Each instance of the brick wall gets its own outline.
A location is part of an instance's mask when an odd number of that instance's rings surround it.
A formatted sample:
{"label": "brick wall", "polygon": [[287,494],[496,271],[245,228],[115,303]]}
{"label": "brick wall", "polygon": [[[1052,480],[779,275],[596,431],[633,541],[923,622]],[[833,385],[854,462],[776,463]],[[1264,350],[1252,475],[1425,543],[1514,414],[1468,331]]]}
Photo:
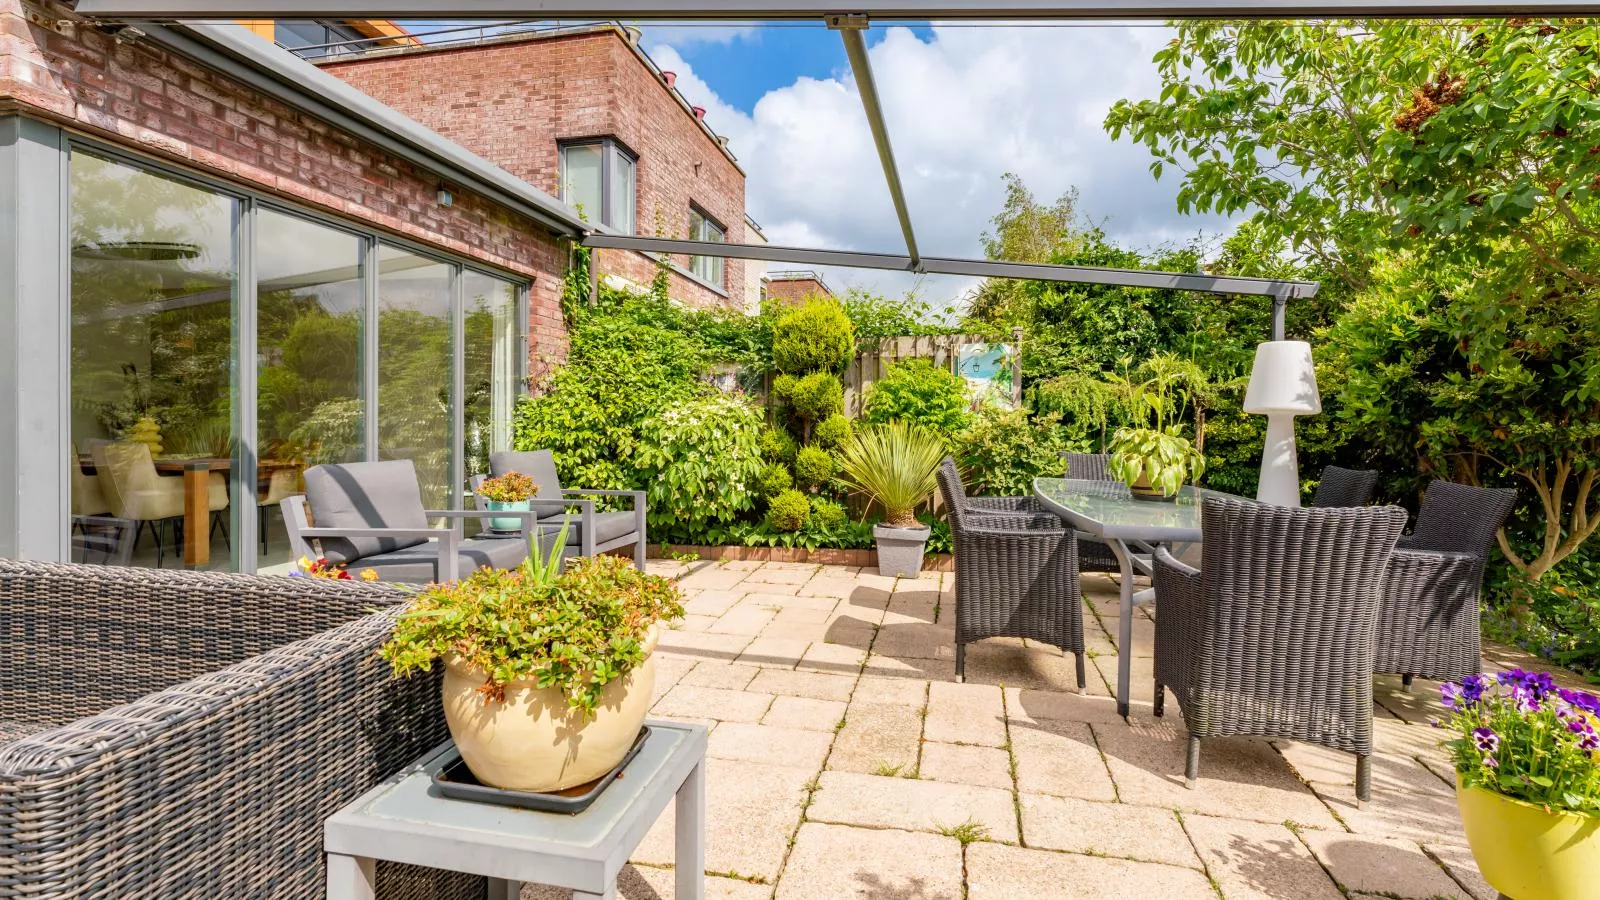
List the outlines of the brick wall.
{"label": "brick wall", "polygon": [[788,305],[797,305],[807,298],[815,296],[827,297],[832,295],[825,285],[813,278],[768,278],[765,285],[766,297]]}
{"label": "brick wall", "polygon": [[[514,36],[467,47],[382,51],[354,60],[345,57],[321,64],[324,69],[545,191],[559,196],[559,141],[612,136],[637,155],[637,232],[686,239],[691,202],[726,227],[729,242],[744,242],[744,174],[615,28],[603,27],[546,36]],[[743,261],[727,260],[725,282],[729,297],[717,293],[680,274],[673,274],[672,296],[697,305],[723,304],[743,309],[746,291]],[[605,251],[600,254],[600,271],[646,285],[654,277],[654,261],[634,251]],[[686,269],[689,259],[679,256],[672,261]]]}
{"label": "brick wall", "polygon": [[437,203],[439,179],[309,116],[146,41],[120,42],[86,24],[48,29],[28,22],[20,0],[0,0],[0,112],[21,112],[292,201],[520,273],[532,280],[530,352],[536,359],[564,354],[565,332],[558,304],[567,255],[547,229],[476,195],[458,189],[449,208]]}

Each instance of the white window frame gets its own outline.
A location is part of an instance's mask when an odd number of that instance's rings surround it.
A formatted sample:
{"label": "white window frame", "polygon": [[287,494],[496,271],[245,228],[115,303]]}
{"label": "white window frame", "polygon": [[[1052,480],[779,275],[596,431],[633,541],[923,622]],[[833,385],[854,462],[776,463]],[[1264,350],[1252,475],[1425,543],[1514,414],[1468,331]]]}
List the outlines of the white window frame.
{"label": "white window frame", "polygon": [[[701,207],[691,202],[689,218],[689,240],[727,242],[727,229]],[[726,261],[721,257],[699,256],[691,256],[689,269],[695,277],[718,288],[726,289]]]}

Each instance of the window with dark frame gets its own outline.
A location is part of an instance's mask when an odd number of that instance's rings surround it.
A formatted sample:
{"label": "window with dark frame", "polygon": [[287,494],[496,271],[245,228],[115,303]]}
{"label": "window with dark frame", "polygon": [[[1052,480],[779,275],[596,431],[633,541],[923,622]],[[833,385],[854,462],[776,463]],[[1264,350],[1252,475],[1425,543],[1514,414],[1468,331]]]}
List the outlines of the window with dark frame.
{"label": "window with dark frame", "polygon": [[635,234],[636,182],[636,157],[612,138],[564,142],[560,146],[561,200],[579,209],[587,219],[627,235]]}
{"label": "window with dark frame", "polygon": [[[690,211],[689,238],[693,240],[722,243],[726,241],[726,229],[698,207],[691,204]],[[690,256],[690,271],[699,279],[720,288],[725,288],[725,261],[723,257],[703,256]]]}

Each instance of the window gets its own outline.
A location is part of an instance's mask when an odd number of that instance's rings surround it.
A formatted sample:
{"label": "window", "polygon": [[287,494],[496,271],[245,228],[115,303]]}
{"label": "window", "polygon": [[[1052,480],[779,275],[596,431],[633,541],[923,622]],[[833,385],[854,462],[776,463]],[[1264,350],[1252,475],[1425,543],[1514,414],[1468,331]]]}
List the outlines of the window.
{"label": "window", "polygon": [[[724,228],[699,209],[691,205],[689,235],[691,240],[725,243],[726,233]],[[690,256],[690,271],[701,280],[718,287],[725,287],[725,261],[722,257],[700,256]]]}
{"label": "window", "polygon": [[561,194],[564,201],[577,208],[591,221],[596,221],[623,234],[635,234],[636,158],[612,139],[568,143],[561,145]]}
{"label": "window", "polygon": [[362,44],[352,44],[344,46],[327,46],[341,42],[362,40],[363,36],[355,29],[335,23],[316,21],[284,21],[274,23],[273,36],[275,43],[306,59],[314,59],[362,50],[371,48]]}

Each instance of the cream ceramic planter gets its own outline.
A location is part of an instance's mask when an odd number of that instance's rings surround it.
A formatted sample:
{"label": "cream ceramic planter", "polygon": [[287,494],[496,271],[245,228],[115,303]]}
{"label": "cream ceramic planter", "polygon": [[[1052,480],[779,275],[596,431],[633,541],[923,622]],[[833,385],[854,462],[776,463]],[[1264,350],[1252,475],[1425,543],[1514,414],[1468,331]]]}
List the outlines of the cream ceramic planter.
{"label": "cream ceramic planter", "polygon": [[485,785],[513,790],[549,792],[580,785],[600,777],[620,762],[640,730],[654,691],[657,629],[654,625],[645,637],[645,660],[622,677],[607,684],[593,718],[586,720],[582,711],[570,709],[564,696],[554,688],[540,688],[530,681],[518,681],[506,686],[504,701],[485,701],[477,689],[486,681],[481,671],[455,660],[447,661],[442,694],[444,710],[451,735],[473,775]]}

